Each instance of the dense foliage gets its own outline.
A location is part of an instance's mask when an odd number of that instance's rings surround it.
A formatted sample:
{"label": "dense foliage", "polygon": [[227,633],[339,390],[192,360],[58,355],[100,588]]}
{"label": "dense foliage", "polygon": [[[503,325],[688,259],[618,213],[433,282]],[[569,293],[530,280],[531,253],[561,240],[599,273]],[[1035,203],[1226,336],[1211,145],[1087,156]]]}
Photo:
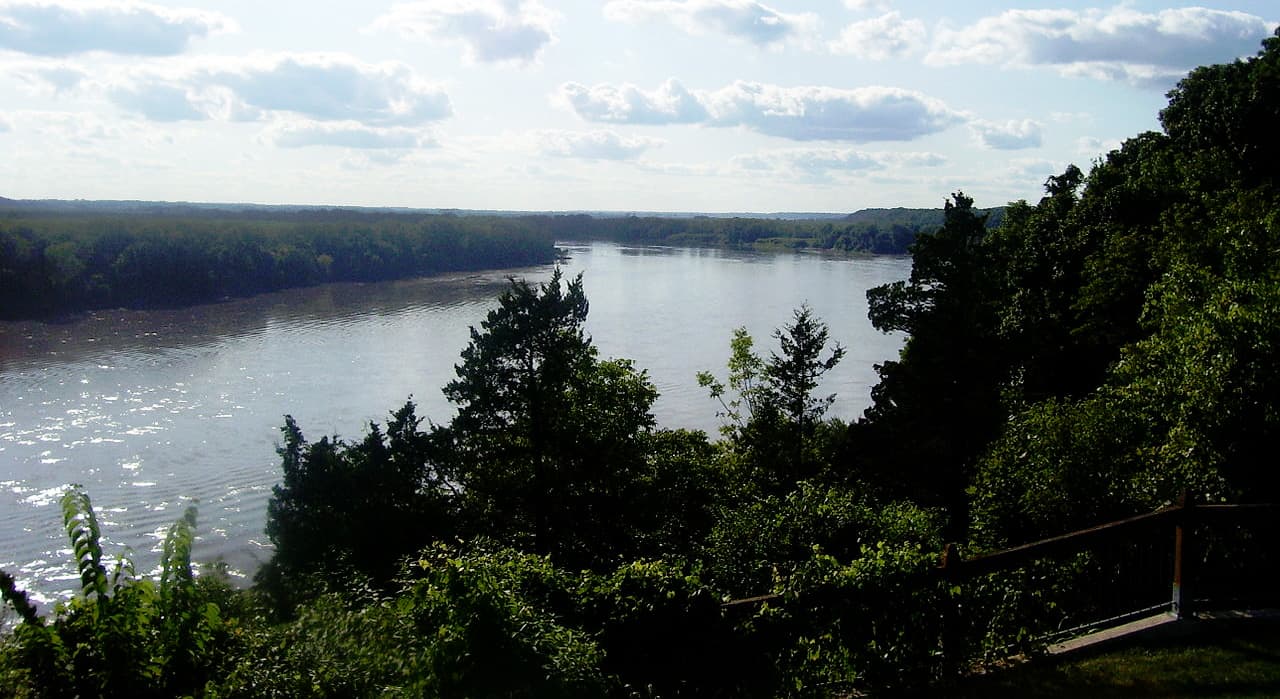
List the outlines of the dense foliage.
{"label": "dense foliage", "polygon": [[[769,250],[817,250],[882,254],[907,254],[918,237],[929,235],[942,226],[942,211],[935,209],[869,209],[841,218],[800,219],[696,216],[683,218],[650,216],[601,217],[584,214],[532,217],[531,221],[565,240],[607,240],[632,244],[706,246]],[[988,211],[990,225],[996,225],[1003,214],[1002,208]]]}
{"label": "dense foliage", "polygon": [[343,222],[339,216],[325,222],[224,217],[180,218],[143,214],[103,216],[33,214],[18,212],[0,219],[0,319],[40,316],[68,310],[130,306],[175,306],[326,282],[386,280],[442,272],[546,263],[554,259],[553,239],[519,220],[490,217],[365,217]]}
{"label": "dense foliage", "polygon": [[207,682],[224,673],[224,663],[234,656],[237,620],[224,618],[222,607],[234,609],[233,592],[215,576],[194,577],[190,557],[196,514],[192,507],[171,527],[163,545],[162,565],[159,582],[137,575],[127,557],[118,559],[110,572],[104,562],[99,525],[87,494],[74,486],[62,496],[63,517],[80,581],[80,593],[68,603],[58,605],[50,619],[40,618],[7,574],[0,579],[6,597],[23,620],[0,646],[0,692],[8,696],[58,697],[83,696],[173,697],[198,693]]}
{"label": "dense foliage", "polygon": [[851,431],[849,466],[897,495],[947,507],[951,537],[993,543],[1023,541],[1150,509],[1173,499],[1185,487],[1215,499],[1274,500],[1277,482],[1268,447],[1280,429],[1276,354],[1280,333],[1276,302],[1280,289],[1280,171],[1268,131],[1280,106],[1280,38],[1270,38],[1255,59],[1197,69],[1178,84],[1161,116],[1164,132],[1137,135],[1085,174],[1073,166],[1046,181],[1046,196],[1036,204],[1012,203],[1000,228],[987,230],[966,196],[956,194],[941,232],[916,244],[911,280],[871,292],[871,317],[878,327],[912,333],[900,359],[881,366],[874,407]]}
{"label": "dense foliage", "polygon": [[[0,209],[0,319],[28,318],[94,308],[176,306],[327,282],[392,280],[443,272],[528,265],[552,261],[554,240],[607,240],[632,244],[695,245],[740,248],[905,254],[916,238],[936,231],[943,220],[939,209],[864,210],[845,219],[798,219],[560,215],[469,215],[412,213],[384,210],[265,207],[238,209],[210,206],[116,202],[0,202]],[[998,208],[989,222],[992,226],[1002,213]]]}
{"label": "dense foliage", "polygon": [[355,441],[328,436],[313,442],[287,417],[279,450],[284,475],[270,502],[268,531],[276,550],[254,589],[237,593],[189,568],[194,512],[174,524],[158,583],[134,575],[126,561],[107,574],[92,506],[77,488],[64,497],[64,515],[82,588],[75,599],[42,618],[9,575],[0,576],[0,591],[18,618],[0,646],[0,691],[19,696],[109,695],[276,696],[837,696],[942,684],[977,657],[1008,653],[1064,620],[1058,605],[1079,592],[1078,580],[1110,583],[1086,554],[953,582],[935,568],[944,540],[979,549],[1019,542],[1158,507],[1188,487],[1215,500],[1274,499],[1278,477],[1268,449],[1280,432],[1280,164],[1268,131],[1280,115],[1280,34],[1250,60],[1195,70],[1171,93],[1161,132],[1135,136],[1086,173],[1073,166],[1047,180],[1045,198],[1009,205],[998,228],[960,192],[947,203],[941,229],[914,242],[912,278],[870,292],[871,318],[879,328],[910,333],[900,357],[881,366],[872,408],[852,426],[827,419],[817,381],[844,356],[821,321],[804,306],[774,334],[777,349],[763,357],[743,329],[731,337],[726,378],[698,376],[725,420],[721,437],[656,427],[650,409],[658,394],[643,372],[624,359],[602,359],[583,328],[589,308],[579,279],[513,283],[472,336],[445,391],[459,412],[447,425],[423,421],[410,402]]}

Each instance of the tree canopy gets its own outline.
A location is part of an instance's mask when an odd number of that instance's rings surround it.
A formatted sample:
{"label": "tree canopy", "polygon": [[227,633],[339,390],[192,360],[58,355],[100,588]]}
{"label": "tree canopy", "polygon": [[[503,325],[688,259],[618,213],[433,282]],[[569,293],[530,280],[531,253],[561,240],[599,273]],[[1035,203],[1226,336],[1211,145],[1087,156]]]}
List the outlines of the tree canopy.
{"label": "tree canopy", "polygon": [[[471,337],[446,392],[459,411],[447,425],[421,420],[411,401],[357,440],[307,440],[294,420],[286,418],[279,450],[283,477],[269,504],[268,532],[276,548],[257,589],[244,593],[190,569],[194,510],[169,529],[158,583],[136,573],[124,557],[108,572],[101,530],[86,493],[69,487],[61,508],[79,585],[74,598],[43,618],[12,575],[0,572],[0,593],[19,619],[0,643],[0,692],[17,696],[123,695],[260,696],[838,696],[921,688],[937,693],[977,659],[1026,649],[1073,619],[1062,605],[1089,583],[1111,589],[1115,568],[1091,553],[1031,561],[964,581],[938,575],[938,553],[944,539],[977,549],[996,548],[1157,509],[1186,488],[1215,501],[1274,500],[1280,475],[1273,462],[1280,426],[1280,166],[1272,133],[1280,103],[1280,32],[1252,59],[1194,70],[1171,93],[1161,132],[1136,135],[1085,172],[1073,166],[1047,178],[1042,199],[1010,204],[998,228],[962,192],[951,195],[938,233],[915,240],[911,278],[868,293],[875,326],[910,335],[898,357],[881,365],[871,407],[855,425],[827,419],[820,379],[845,353],[807,306],[774,333],[777,349],[763,357],[743,328],[731,337],[727,379],[699,374],[727,420],[721,439],[656,426],[651,410],[657,392],[644,373],[625,359],[601,359],[585,330],[588,308],[582,277],[534,285],[515,279]],[[1214,536],[1212,556],[1236,569],[1252,562],[1242,542],[1269,533],[1263,528]],[[78,251],[55,242],[44,249],[54,277],[79,278]]]}
{"label": "tree canopy", "polygon": [[[1188,487],[1214,498],[1274,498],[1276,477],[1263,445],[1276,436],[1274,353],[1280,322],[1273,299],[1277,292],[1280,198],[1270,127],[1280,100],[1280,37],[1272,37],[1255,58],[1193,70],[1172,92],[1160,118],[1165,131],[1136,135],[1086,173],[1073,166],[1048,179],[1039,203],[1011,203],[1001,227],[986,233],[958,194],[942,232],[915,243],[912,280],[871,291],[872,320],[881,328],[911,333],[900,359],[882,366],[873,406],[852,432],[851,466],[911,497],[948,503],[955,535],[1006,540],[1059,532],[1071,525],[1150,509]],[[977,531],[969,531],[969,501],[979,510]]]}

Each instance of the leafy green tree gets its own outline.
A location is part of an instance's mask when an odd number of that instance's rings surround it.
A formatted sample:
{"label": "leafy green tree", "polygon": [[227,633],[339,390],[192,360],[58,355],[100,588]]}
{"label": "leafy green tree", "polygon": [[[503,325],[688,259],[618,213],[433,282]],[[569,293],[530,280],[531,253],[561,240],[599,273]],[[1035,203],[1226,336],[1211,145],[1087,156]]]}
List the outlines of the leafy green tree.
{"label": "leafy green tree", "polygon": [[524,265],[553,259],[553,240],[549,231],[537,230],[530,219],[474,217],[404,215],[345,211],[262,211],[253,213],[184,209],[175,205],[152,212],[108,213],[91,219],[75,212],[13,209],[0,222],[0,298],[0,318],[29,317],[71,310],[120,306],[169,306],[333,281],[379,281],[454,270]]}
{"label": "leafy green tree", "polygon": [[1051,399],[1038,402],[1019,412],[977,465],[974,481],[974,543],[978,549],[994,549],[1040,539],[1123,517],[1153,507],[1153,493],[1166,494],[1181,483],[1161,482],[1151,476],[1164,475],[1151,468],[1149,453],[1135,445],[1151,444],[1152,421],[1139,404],[1114,391],[1076,400]]}
{"label": "leafy green tree", "polygon": [[728,369],[727,386],[708,371],[698,372],[697,379],[699,385],[708,389],[711,397],[720,403],[722,409],[716,415],[727,420],[720,430],[727,437],[732,437],[755,419],[758,407],[763,415],[768,398],[767,389],[763,382],[764,363],[754,350],[754,340],[744,326],[734,329],[730,343],[730,356],[727,363]]}
{"label": "leafy green tree", "polygon": [[968,527],[966,489],[974,460],[999,430],[1002,414],[999,400],[1007,368],[997,338],[998,261],[992,258],[985,216],[976,212],[971,198],[957,192],[945,207],[945,226],[934,235],[918,239],[913,248],[913,267],[910,279],[868,290],[871,322],[878,330],[906,332],[909,336],[898,360],[877,366],[880,382],[872,391],[873,404],[852,432],[854,466],[865,481],[878,484],[892,496],[907,496],[927,505],[944,505],[951,515],[950,530],[961,537]]}
{"label": "leafy green tree", "polygon": [[650,409],[658,394],[646,377],[627,360],[600,360],[583,328],[589,308],[580,276],[564,285],[558,268],[547,283],[535,287],[515,279],[473,335],[456,368],[458,379],[445,386],[445,394],[459,409],[451,424],[437,433],[449,446],[449,459],[462,493],[462,505],[470,531],[494,537],[540,553],[552,554],[556,561],[568,565],[602,565],[635,546],[629,523],[632,504],[646,468],[644,446],[655,425]]}
{"label": "leafy green tree", "polygon": [[829,486],[803,480],[787,493],[759,496],[736,507],[723,509],[706,543],[703,554],[707,580],[737,597],[749,597],[762,594],[784,583],[796,568],[812,558],[818,551],[847,563],[862,556],[864,549],[881,543],[918,545],[937,548],[938,526],[934,514],[908,503],[883,503],[852,486]]}
{"label": "leafy green tree", "polygon": [[438,468],[431,435],[422,430],[411,400],[389,417],[385,433],[374,423],[360,442],[348,443],[334,436],[309,443],[292,417],[287,417],[279,450],[283,475],[268,504],[267,533],[275,547],[273,557],[259,572],[258,581],[285,610],[298,595],[363,586],[386,587],[399,569],[400,559],[437,540],[447,540],[456,533],[455,489],[448,473]]}
{"label": "leafy green tree", "polygon": [[771,409],[776,411],[792,434],[794,467],[801,477],[807,475],[805,465],[807,444],[811,442],[814,431],[836,399],[836,394],[821,396],[814,395],[822,377],[839,363],[847,350],[836,342],[824,358],[822,353],[828,349],[829,332],[827,326],[815,317],[810,307],[803,305],[794,312],[794,322],[774,331],[773,338],[779,342],[781,353],[773,352],[764,369]]}
{"label": "leafy green tree", "polygon": [[1045,184],[1046,195],[1034,206],[1018,201],[1006,207],[1003,224],[990,235],[991,256],[1000,266],[993,299],[997,316],[996,334],[1007,362],[1006,385],[1021,399],[1032,401],[1051,397],[1080,395],[1099,384],[1107,366],[1118,354],[1117,348],[1096,340],[1091,334],[1080,332],[1080,320],[1076,305],[1090,247],[1078,209],[1085,174],[1072,164],[1059,175],[1049,177]]}
{"label": "leafy green tree", "polygon": [[721,591],[710,586],[697,571],[697,567],[670,560],[643,561],[637,560],[605,572],[581,575],[570,608],[562,613],[598,640],[604,653],[601,667],[616,678],[620,696],[737,697],[776,696],[777,677],[766,650],[750,629],[721,608]]}
{"label": "leafy green tree", "polygon": [[769,696],[808,697],[867,694],[916,694],[934,684],[930,694],[940,694],[936,682],[947,677],[949,661],[941,652],[946,605],[951,602],[945,582],[936,573],[936,551],[911,544],[884,542],[866,548],[860,558],[847,562],[817,550],[778,586],[783,601],[763,607],[751,623],[781,681]]}
{"label": "leafy green tree", "polygon": [[632,542],[630,559],[694,560],[716,520],[716,514],[738,484],[723,467],[716,448],[700,430],[655,430],[643,444],[644,465],[630,491],[630,500],[626,505],[627,539]]}
{"label": "leafy green tree", "polygon": [[825,442],[819,436],[828,426],[822,421],[836,395],[815,396],[821,377],[835,367],[844,356],[846,350],[837,343],[828,350],[829,331],[806,304],[794,312],[794,321],[772,333],[780,348],[765,361],[755,353],[753,340],[744,328],[735,329],[731,342],[727,386],[708,371],[699,372],[697,380],[723,408],[719,415],[729,421],[721,428],[738,454],[740,464],[760,486],[774,492],[787,490],[801,479],[813,477],[823,472],[829,459],[818,447]]}
{"label": "leafy green tree", "polygon": [[[979,463],[974,493],[986,543],[1016,541],[1150,509],[1173,499],[1183,487],[1213,498],[1272,499],[1279,483],[1269,452],[1278,432],[1276,395],[1280,395],[1275,363],[1280,327],[1275,310],[1280,284],[1275,255],[1280,219],[1280,176],[1269,127],[1280,101],[1280,36],[1266,40],[1260,53],[1252,59],[1196,69],[1174,89],[1160,119],[1166,133],[1143,134],[1114,151],[1083,180],[1083,191],[1073,201],[1052,193],[1036,207],[1010,206],[1007,225],[997,233],[997,262],[1011,272],[1000,308],[1001,336],[1010,354],[1008,424]],[[1035,270],[1059,273],[1060,284],[1023,289],[1050,278]]]}
{"label": "leafy green tree", "polygon": [[1248,188],[1264,184],[1275,187],[1277,163],[1280,159],[1280,147],[1272,137],[1280,112],[1280,29],[1263,43],[1261,51],[1249,59],[1195,68],[1169,94],[1169,105],[1159,113],[1162,126],[1181,151],[1195,160],[1190,171],[1198,188],[1210,192],[1232,182]]}

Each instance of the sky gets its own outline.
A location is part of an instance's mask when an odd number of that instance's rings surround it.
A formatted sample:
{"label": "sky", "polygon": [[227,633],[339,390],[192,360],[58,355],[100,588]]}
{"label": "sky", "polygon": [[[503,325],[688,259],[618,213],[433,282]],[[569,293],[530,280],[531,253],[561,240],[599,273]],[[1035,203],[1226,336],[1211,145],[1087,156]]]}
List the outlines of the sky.
{"label": "sky", "polygon": [[0,196],[12,198],[114,199],[555,211],[846,212],[871,207],[937,207],[959,190],[984,207],[1040,197],[1047,178],[1073,162],[1084,168],[1129,137],[1156,128],[1166,94],[1190,68],[1254,55],[1280,19],[1275,0],[1209,3],[923,2],[860,0],[591,0],[247,1],[0,0]]}

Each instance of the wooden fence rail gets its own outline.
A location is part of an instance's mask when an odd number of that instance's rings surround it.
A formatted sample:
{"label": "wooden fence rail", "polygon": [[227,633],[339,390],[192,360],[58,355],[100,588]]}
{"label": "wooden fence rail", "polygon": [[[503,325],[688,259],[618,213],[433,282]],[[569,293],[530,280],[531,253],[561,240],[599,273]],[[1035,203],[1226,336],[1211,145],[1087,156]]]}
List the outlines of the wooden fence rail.
{"label": "wooden fence rail", "polygon": [[[1229,608],[1280,606],[1280,504],[1198,504],[1185,493],[1176,504],[1148,513],[993,552],[965,558],[957,544],[946,544],[936,573],[964,592],[964,586],[989,576],[1029,570],[1049,570],[1041,576],[1024,576],[1030,585],[1042,585],[1044,589],[1022,590],[1026,595],[1060,595],[1062,620],[1052,633],[1062,636],[1137,615],[1163,610],[1184,617],[1196,611]],[[726,610],[739,610],[779,600],[779,595],[764,595],[725,603]]]}
{"label": "wooden fence rail", "polygon": [[[1039,561],[1061,561],[1076,555],[1094,553],[1106,548],[1145,545],[1165,547],[1170,568],[1164,571],[1168,592],[1167,607],[1180,618],[1200,609],[1219,608],[1244,602],[1280,604],[1280,585],[1276,584],[1280,560],[1276,552],[1280,542],[1280,504],[1198,504],[1186,493],[1177,503],[1147,514],[1119,520],[1034,542],[964,559],[955,544],[945,545],[938,572],[951,581],[961,582],[989,574],[1012,571]],[[1230,563],[1229,569],[1243,576],[1224,580],[1226,570],[1211,565]],[[1137,607],[1130,612],[1150,611]],[[1114,585],[1124,580],[1111,580]]]}

